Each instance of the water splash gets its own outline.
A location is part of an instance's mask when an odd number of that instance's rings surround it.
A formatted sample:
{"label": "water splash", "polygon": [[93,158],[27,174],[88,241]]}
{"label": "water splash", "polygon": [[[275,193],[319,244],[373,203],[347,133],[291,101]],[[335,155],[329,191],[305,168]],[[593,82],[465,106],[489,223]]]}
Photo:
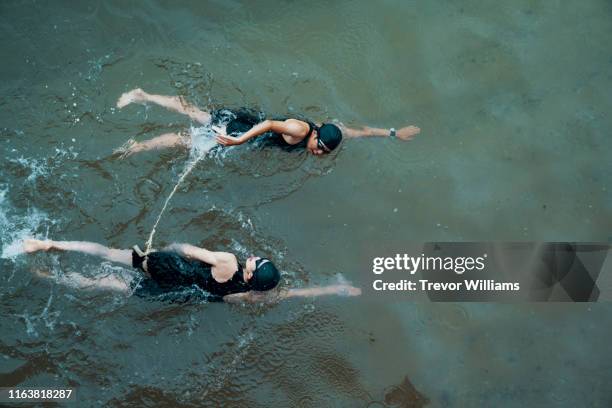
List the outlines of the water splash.
{"label": "water splash", "polygon": [[26,326],[26,333],[32,337],[38,337],[37,324],[38,322],[42,322],[49,331],[53,331],[61,312],[59,311],[50,311],[53,300],[53,292],[51,291],[46,304],[40,314],[36,315],[30,315],[26,309],[23,314],[16,314],[13,316],[23,319]]}
{"label": "water splash", "polygon": [[154,224],[148,239],[146,243],[146,247],[145,251],[146,253],[150,252],[157,227],[166,209],[168,204],[176,192],[181,183],[192,170],[200,159],[200,158],[191,161],[186,165],[185,169],[171,192],[167,198]]}
{"label": "water splash", "polygon": [[195,167],[199,161],[203,159],[212,148],[216,146],[215,131],[209,126],[205,126],[201,127],[191,127],[191,136],[192,146],[189,159],[180,177],[169,195],[166,199],[164,204],[154,224],[146,244],[145,252],[147,253],[151,250],[157,227],[169,203],[183,181]]}
{"label": "water splash", "polygon": [[226,386],[228,381],[236,372],[248,354],[250,347],[254,342],[257,337],[257,333],[249,328],[239,334],[235,343],[228,345],[233,349],[223,356],[228,356],[229,360],[223,361],[217,365],[211,363],[208,368],[213,371],[213,375],[206,376],[210,379],[206,388],[201,396],[202,401],[212,392],[217,392]]}
{"label": "water splash", "polygon": [[[48,177],[52,175],[55,170],[65,163],[66,159],[73,160],[78,156],[78,153],[73,146],[66,147],[62,145],[60,147],[56,148],[54,154],[47,157],[38,158],[30,157],[25,157],[21,155],[18,157],[10,157],[6,159],[6,162],[11,164],[15,168],[28,173],[25,181],[31,183],[36,181],[40,178]],[[15,153],[18,150],[13,149]]]}
{"label": "water splash", "polygon": [[[37,235],[48,236],[48,231],[50,226],[56,223],[56,221],[50,220],[47,214],[36,209],[29,209],[26,215],[13,214],[13,209],[8,201],[7,196],[8,188],[0,188],[0,244],[2,248],[0,255],[0,259],[5,259],[14,260],[18,255],[23,254],[22,243],[25,238]],[[37,234],[41,228],[47,226],[43,234]]]}

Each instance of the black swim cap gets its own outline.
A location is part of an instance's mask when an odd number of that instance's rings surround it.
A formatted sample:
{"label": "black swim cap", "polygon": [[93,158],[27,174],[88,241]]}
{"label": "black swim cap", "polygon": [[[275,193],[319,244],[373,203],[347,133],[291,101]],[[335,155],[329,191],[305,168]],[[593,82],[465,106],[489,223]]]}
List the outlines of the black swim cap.
{"label": "black swim cap", "polygon": [[256,261],[256,268],[250,281],[252,289],[256,291],[265,291],[270,290],[277,286],[280,280],[280,273],[271,261],[265,258],[262,258]]}
{"label": "black swim cap", "polygon": [[340,143],[342,139],[342,133],[338,126],[331,124],[323,124],[318,130],[318,136],[323,145],[330,151],[334,150]]}

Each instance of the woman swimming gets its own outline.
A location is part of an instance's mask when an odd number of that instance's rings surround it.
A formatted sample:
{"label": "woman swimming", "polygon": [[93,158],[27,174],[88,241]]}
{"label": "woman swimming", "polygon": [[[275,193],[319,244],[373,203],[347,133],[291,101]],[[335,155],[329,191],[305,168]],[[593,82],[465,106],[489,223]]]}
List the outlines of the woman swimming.
{"label": "woman swimming", "polygon": [[[403,140],[410,140],[421,131],[418,127],[408,126],[396,130],[370,127],[350,128],[341,124],[315,123],[305,119],[283,118],[271,119],[259,112],[243,109],[237,111],[222,109],[210,112],[202,110],[195,106],[186,102],[184,98],[179,96],[168,96],[149,94],[138,87],[121,95],[117,102],[117,107],[122,108],[132,103],[153,103],[179,113],[186,115],[196,122],[206,126],[211,125],[217,134],[217,142],[225,146],[240,145],[260,135],[272,133],[272,140],[278,145],[286,147],[304,147],[314,155],[326,154],[334,150],[340,143],[343,137],[351,138],[362,137],[383,137],[394,136]],[[191,138],[187,135],[176,133],[169,133],[141,142],[134,142],[126,148],[125,155],[138,152],[175,146],[191,146]]]}
{"label": "woman swimming", "polygon": [[[170,292],[195,286],[208,293],[207,299],[215,301],[238,302],[257,302],[295,297],[304,297],[334,294],[355,296],[361,293],[359,289],[344,283],[329,286],[298,289],[287,289],[270,293],[280,283],[280,272],[269,259],[251,256],[247,259],[244,267],[240,265],[235,255],[227,252],[215,252],[187,244],[173,244],[161,251],[153,251],[145,254],[136,246],[131,250],[112,249],[96,243],[77,241],[62,241],[27,239],[23,243],[24,252],[29,253],[52,250],[73,251],[100,257],[106,260],[134,267],[144,274],[141,288],[154,288],[157,293]],[[97,279],[92,279],[76,273],[69,274],[70,282],[80,288],[97,288],[126,292],[130,292],[130,283],[112,275]]]}

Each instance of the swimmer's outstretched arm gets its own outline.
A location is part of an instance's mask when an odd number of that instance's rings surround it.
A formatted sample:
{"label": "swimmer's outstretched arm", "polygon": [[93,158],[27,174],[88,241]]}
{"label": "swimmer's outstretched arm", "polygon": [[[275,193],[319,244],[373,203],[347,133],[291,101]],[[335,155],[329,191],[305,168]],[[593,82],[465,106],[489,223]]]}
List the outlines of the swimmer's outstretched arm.
{"label": "swimmer's outstretched arm", "polygon": [[276,291],[264,292],[252,291],[247,292],[231,294],[223,296],[223,301],[227,303],[232,303],[236,304],[241,303],[265,303],[274,301],[278,298],[278,294]]}
{"label": "swimmer's outstretched arm", "polygon": [[338,284],[334,285],[319,287],[293,289],[289,289],[281,294],[281,298],[304,297],[315,297],[327,295],[356,296],[361,295],[361,289],[352,286],[347,284]]}
{"label": "swimmer's outstretched arm", "polygon": [[303,138],[304,133],[307,129],[307,124],[298,120],[292,119],[288,119],[284,121],[266,120],[254,126],[249,130],[238,137],[228,136],[227,134],[219,133],[217,135],[217,142],[225,146],[239,145],[244,143],[253,138],[268,132],[273,132],[299,138]]}
{"label": "swimmer's outstretched arm", "polygon": [[[386,137],[391,136],[392,129],[368,127],[364,126],[360,128],[351,128],[339,123],[339,126],[342,132],[343,136],[351,138],[364,137]],[[420,128],[413,126],[408,126],[396,130],[395,133],[396,137],[403,140],[410,140],[420,132]]]}
{"label": "swimmer's outstretched arm", "polygon": [[23,242],[23,250],[27,253],[33,253],[39,251],[59,250],[64,251],[73,251],[95,256],[102,258],[109,261],[131,266],[132,265],[131,250],[112,249],[96,243],[79,241],[58,241],[48,240],[26,239]]}
{"label": "swimmer's outstretched arm", "polygon": [[169,96],[149,94],[138,87],[121,95],[117,102],[116,106],[120,109],[132,103],[142,103],[151,102],[175,112],[189,116],[193,120],[205,125],[210,121],[211,117],[210,113],[202,110],[194,105],[190,104],[181,96]]}
{"label": "swimmer's outstretched arm", "polygon": [[261,303],[297,297],[315,297],[327,295],[356,296],[361,295],[361,289],[345,284],[338,284],[329,286],[282,290],[280,291],[260,292],[253,291],[242,293],[238,293],[224,296],[223,301],[230,303]]}

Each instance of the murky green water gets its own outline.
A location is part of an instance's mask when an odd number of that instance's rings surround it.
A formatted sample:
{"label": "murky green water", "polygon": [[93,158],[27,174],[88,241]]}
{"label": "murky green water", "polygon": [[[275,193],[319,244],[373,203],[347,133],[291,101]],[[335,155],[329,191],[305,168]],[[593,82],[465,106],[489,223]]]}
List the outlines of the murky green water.
{"label": "murky green water", "polygon": [[423,131],[414,141],[350,140],[332,157],[243,148],[202,160],[179,189],[157,230],[157,245],[180,241],[246,254],[267,253],[284,269],[287,286],[312,285],[334,280],[336,272],[355,282],[364,266],[358,255],[365,248],[383,251],[389,242],[441,240],[568,240],[609,241],[612,237],[611,53],[612,11],[609,1],[536,2],[523,0],[507,5],[471,1],[291,2],[139,2],[139,7],[119,1],[60,2],[5,1],[0,4],[0,152],[1,292],[0,385],[76,387],[83,406],[167,405],[172,403],[237,406],[364,406],[381,400],[406,376],[433,406],[608,406],[611,402],[612,364],[607,341],[611,333],[610,305],[457,305],[397,303],[335,298],[289,302],[269,307],[237,307],[220,304],[177,305],[100,293],[84,293],[33,277],[32,269],[45,268],[61,275],[75,270],[91,275],[129,271],[73,255],[13,256],[16,239],[33,234],[60,239],[91,240],[122,248],[145,241],[165,199],[184,167],[189,152],[177,149],[119,159],[110,153],[131,137],[141,140],[189,127],[188,119],[156,107],[131,106],[120,111],[113,108],[119,94],[137,86],[154,93],[179,94],[202,107],[255,106],[271,113],[302,113],[314,119],[339,119],[348,124],[394,127],[416,123]]}

